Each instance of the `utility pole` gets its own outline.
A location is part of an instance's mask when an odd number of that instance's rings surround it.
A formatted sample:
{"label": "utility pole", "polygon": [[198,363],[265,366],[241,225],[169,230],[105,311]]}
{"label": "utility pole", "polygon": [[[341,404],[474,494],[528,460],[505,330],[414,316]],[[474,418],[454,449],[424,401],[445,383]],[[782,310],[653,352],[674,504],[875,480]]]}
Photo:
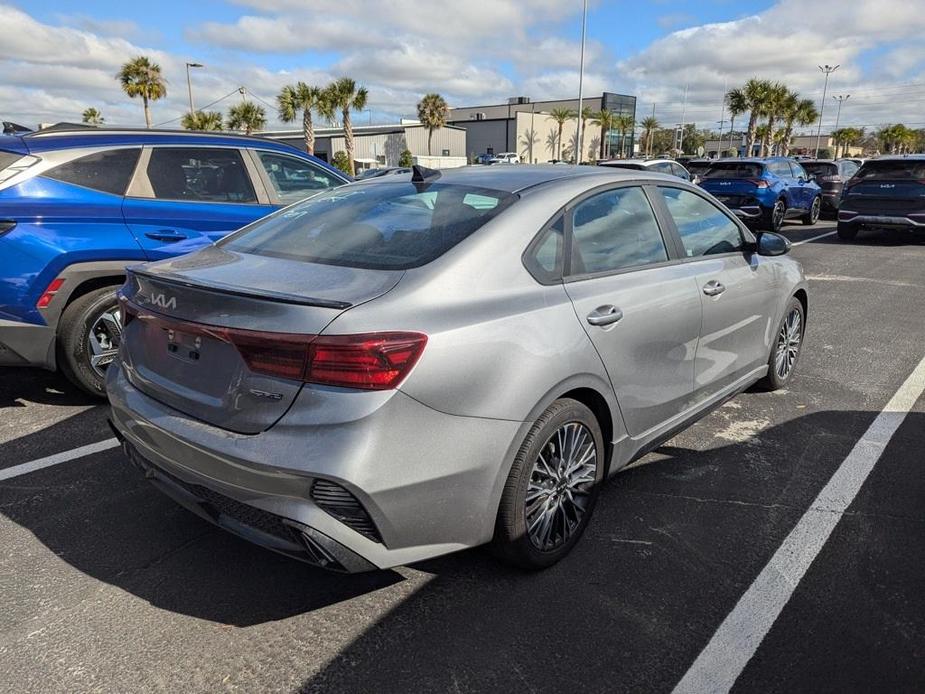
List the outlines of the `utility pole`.
{"label": "utility pole", "polygon": [[831,66],[827,64],[826,65],[817,67],[825,74],[824,88],[820,111],[819,122],[817,130],[817,134],[815,152],[815,157],[818,158],[819,154],[821,133],[822,123],[827,92],[827,84],[829,75],[840,67],[840,65]]}
{"label": "utility pole", "polygon": [[191,118],[195,111],[194,106],[191,85],[190,72],[190,68],[203,68],[204,64],[186,62],[186,72],[188,88],[189,104],[189,111]]}
{"label": "utility pole", "polygon": [[725,102],[728,84],[728,80],[724,78],[724,85],[721,103],[721,118],[719,122],[720,131],[719,134],[719,143],[720,157],[722,153],[723,135],[723,131],[725,120]]}
{"label": "utility pole", "polygon": [[[841,95],[833,96],[832,98],[838,101],[838,106],[837,110],[836,121],[834,131],[838,131],[839,127],[840,118],[840,114],[842,103],[850,98],[850,94],[846,95]],[[838,143],[836,143],[836,151],[835,153],[837,158]]]}
{"label": "utility pole", "polygon": [[586,32],[587,8],[588,5],[587,0],[583,0],[582,28],[581,35],[580,61],[579,80],[578,109],[578,116],[576,146],[577,151],[576,160],[576,164],[581,164],[582,153],[581,149],[582,127],[583,89],[583,73]]}

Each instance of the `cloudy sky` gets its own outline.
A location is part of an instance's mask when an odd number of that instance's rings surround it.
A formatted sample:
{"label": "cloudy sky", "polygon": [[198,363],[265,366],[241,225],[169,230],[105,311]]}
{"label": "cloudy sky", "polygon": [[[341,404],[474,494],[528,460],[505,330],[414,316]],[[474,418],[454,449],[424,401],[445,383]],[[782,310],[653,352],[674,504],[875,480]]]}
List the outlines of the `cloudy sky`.
{"label": "cloudy sky", "polygon": [[[452,106],[498,103],[513,95],[527,95],[534,100],[577,96],[581,0],[166,0],[132,3],[121,0],[16,0],[0,0],[0,118],[26,124],[78,119],[85,106],[96,106],[113,125],[143,125],[142,105],[124,97],[114,76],[123,61],[142,53],[159,62],[168,81],[168,97],[153,106],[155,123],[174,127],[187,106],[185,62],[206,64],[192,75],[196,106],[224,110],[236,101],[238,86],[271,105],[281,85],[299,80],[321,84],[346,73],[369,88],[371,112],[356,119],[382,123],[412,113],[421,94],[438,90]],[[639,119],[653,110],[662,124],[695,121],[702,127],[717,127],[723,91],[753,76],[782,80],[806,96],[821,99],[821,64],[841,65],[830,81],[829,95],[851,94],[842,111],[841,124],[873,126],[899,121],[925,128],[925,0],[590,0],[585,86],[588,95],[606,90],[638,95]],[[835,102],[828,98],[826,125],[835,119]]]}

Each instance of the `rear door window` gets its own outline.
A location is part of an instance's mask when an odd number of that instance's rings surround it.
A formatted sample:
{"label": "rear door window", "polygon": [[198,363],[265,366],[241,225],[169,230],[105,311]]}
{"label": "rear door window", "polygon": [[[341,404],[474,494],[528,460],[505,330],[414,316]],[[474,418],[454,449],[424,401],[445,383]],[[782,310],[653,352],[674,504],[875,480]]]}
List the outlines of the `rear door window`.
{"label": "rear door window", "polygon": [[131,148],[99,152],[78,158],[47,171],[43,176],[56,180],[115,195],[124,195],[131,179],[140,154],[140,148]]}
{"label": "rear door window", "polygon": [[517,199],[517,195],[497,190],[437,183],[417,187],[411,182],[378,182],[354,187],[336,188],[316,195],[272,215],[223,240],[219,245],[233,251],[319,263],[371,269],[405,269],[426,264],[449,250],[503,211]]}
{"label": "rear door window", "polygon": [[671,216],[679,233],[687,257],[695,257],[740,251],[743,247],[742,235],[737,225],[719,208],[711,202],[690,191],[674,188],[659,187],[659,190],[663,196]]}
{"label": "rear door window", "polygon": [[256,152],[280,202],[287,204],[297,201],[323,190],[342,184],[343,181],[321,167],[296,157],[262,151]]}
{"label": "rear door window", "polygon": [[638,187],[625,187],[598,193],[578,203],[572,213],[572,245],[570,274],[577,275],[607,272],[668,261],[668,253],[653,211],[642,189]]}
{"label": "rear door window", "polygon": [[152,151],[146,174],[157,199],[233,203],[255,203],[257,198],[240,152],[236,149],[214,148],[178,148],[158,147]]}

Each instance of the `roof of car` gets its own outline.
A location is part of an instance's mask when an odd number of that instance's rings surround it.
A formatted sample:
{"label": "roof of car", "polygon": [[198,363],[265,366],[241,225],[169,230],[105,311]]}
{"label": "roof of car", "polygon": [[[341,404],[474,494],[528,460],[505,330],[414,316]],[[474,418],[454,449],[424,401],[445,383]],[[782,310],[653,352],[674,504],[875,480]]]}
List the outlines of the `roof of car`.
{"label": "roof of car", "polygon": [[651,164],[668,162],[669,163],[680,163],[675,160],[667,158],[628,158],[626,159],[618,159],[599,162],[599,165],[606,166],[610,165],[617,166],[624,164],[651,165]]}
{"label": "roof of car", "polygon": [[885,161],[894,161],[913,160],[918,161],[925,160],[925,154],[906,154],[904,155],[882,155],[865,161],[867,162]]}
{"label": "roof of car", "polygon": [[260,137],[226,133],[214,133],[180,130],[172,130],[72,127],[55,127],[26,134],[20,137],[31,152],[36,152],[81,147],[90,147],[111,145],[152,144],[229,145],[244,147],[261,147],[299,153],[298,149],[279,141]]}

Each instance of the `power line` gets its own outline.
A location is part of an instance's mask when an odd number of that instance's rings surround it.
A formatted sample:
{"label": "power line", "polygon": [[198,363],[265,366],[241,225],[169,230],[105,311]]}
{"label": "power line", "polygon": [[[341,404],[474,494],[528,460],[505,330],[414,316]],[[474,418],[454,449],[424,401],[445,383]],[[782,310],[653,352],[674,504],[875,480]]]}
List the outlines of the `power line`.
{"label": "power line", "polygon": [[[237,87],[235,90],[216,100],[204,106],[199,110],[203,111],[228,98],[233,95],[238,93]],[[186,115],[185,113],[180,116],[171,119],[155,125],[154,127],[160,127],[180,120]]]}

